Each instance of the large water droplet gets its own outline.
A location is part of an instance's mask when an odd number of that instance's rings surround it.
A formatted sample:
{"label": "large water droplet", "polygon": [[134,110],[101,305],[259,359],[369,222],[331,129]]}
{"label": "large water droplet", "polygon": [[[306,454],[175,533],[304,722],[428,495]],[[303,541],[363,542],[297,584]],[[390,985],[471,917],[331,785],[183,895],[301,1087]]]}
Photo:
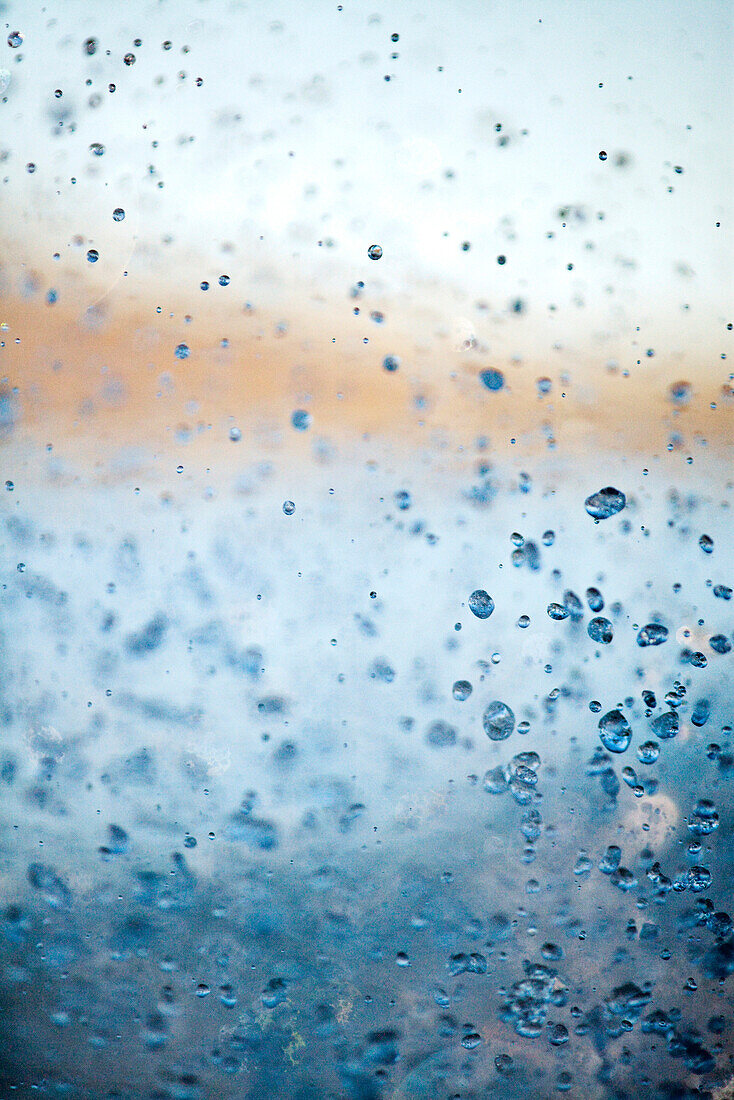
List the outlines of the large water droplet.
{"label": "large water droplet", "polygon": [[605,714],[599,721],[599,728],[601,740],[607,750],[614,753],[623,753],[629,747],[632,731],[628,721],[620,710],[614,709]]}

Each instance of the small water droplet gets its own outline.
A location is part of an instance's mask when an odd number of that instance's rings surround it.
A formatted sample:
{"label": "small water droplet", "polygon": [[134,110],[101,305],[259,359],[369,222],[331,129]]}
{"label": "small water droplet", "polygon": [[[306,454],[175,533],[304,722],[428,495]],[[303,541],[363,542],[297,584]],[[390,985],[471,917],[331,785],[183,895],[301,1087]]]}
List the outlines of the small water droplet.
{"label": "small water droplet", "polygon": [[472,684],[466,680],[458,680],[453,684],[452,693],[454,699],[462,702],[469,698],[473,690]]}
{"label": "small water droplet", "polygon": [[660,747],[658,743],[652,740],[648,740],[640,745],[637,750],[637,755],[640,762],[647,765],[654,764],[659,757],[660,751]]}
{"label": "small water droplet", "polygon": [[291,423],[294,429],[298,431],[306,431],[310,427],[312,420],[311,414],[305,410],[295,410],[291,416]]}

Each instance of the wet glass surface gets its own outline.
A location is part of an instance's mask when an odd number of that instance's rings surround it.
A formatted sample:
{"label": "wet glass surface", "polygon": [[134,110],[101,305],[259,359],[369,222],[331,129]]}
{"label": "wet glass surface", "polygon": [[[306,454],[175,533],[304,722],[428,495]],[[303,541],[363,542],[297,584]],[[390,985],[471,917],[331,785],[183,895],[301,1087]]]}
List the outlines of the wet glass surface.
{"label": "wet glass surface", "polygon": [[24,4],[0,3],[0,614],[0,1097],[331,1100],[722,1099],[732,1096],[734,934],[732,830],[732,506],[731,9],[720,2],[488,4],[228,3]]}

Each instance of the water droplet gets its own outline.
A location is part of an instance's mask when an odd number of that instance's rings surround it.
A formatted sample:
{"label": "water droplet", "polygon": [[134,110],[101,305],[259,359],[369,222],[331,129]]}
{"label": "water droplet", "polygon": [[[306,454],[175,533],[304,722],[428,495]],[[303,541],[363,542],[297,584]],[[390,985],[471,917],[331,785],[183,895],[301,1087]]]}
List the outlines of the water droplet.
{"label": "water droplet", "polygon": [[309,429],[312,421],[312,417],[310,413],[305,410],[295,410],[292,414],[291,419],[291,423],[294,429],[298,431],[305,431]]}
{"label": "water droplet", "polygon": [[587,874],[591,871],[593,864],[587,853],[581,851],[574,865],[573,870],[574,875],[580,875]]}
{"label": "water droplet", "polygon": [[591,639],[601,644],[610,644],[613,638],[613,630],[611,622],[607,619],[603,617],[597,617],[590,620],[587,629],[588,634]]}
{"label": "water droplet", "polygon": [[468,605],[472,613],[479,619],[486,619],[490,617],[494,610],[495,606],[493,599],[485,590],[476,590],[469,596]]}
{"label": "water droplet", "polygon": [[598,726],[602,743],[607,750],[614,753],[622,753],[626,751],[630,744],[632,732],[630,725],[621,711],[617,709],[613,709],[605,714],[600,720]]}
{"label": "water droplet", "polygon": [[610,875],[618,868],[621,858],[621,849],[615,845],[610,845],[607,848],[599,864],[599,869],[603,874]]}
{"label": "water droplet", "polygon": [[702,534],[699,540],[698,544],[702,551],[708,554],[712,554],[714,549],[714,540],[706,534]]}
{"label": "water droplet", "polygon": [[649,623],[640,629],[637,636],[637,643],[639,647],[657,646],[662,644],[668,639],[668,631],[666,627],[656,623]]}
{"label": "water droplet", "polygon": [[86,258],[89,263],[96,263],[99,258],[99,253],[97,249],[91,249],[87,251]]}
{"label": "water droplet", "polygon": [[489,703],[484,712],[482,721],[484,730],[489,739],[495,741],[504,740],[512,734],[515,724],[515,715],[506,703],[496,700]]}
{"label": "water droplet", "polygon": [[679,721],[677,712],[673,710],[669,710],[660,715],[651,722],[651,727],[656,737],[660,738],[661,740],[674,738],[677,734],[679,730]]}
{"label": "water droplet", "polygon": [[285,515],[289,516],[294,514],[296,507],[294,502],[290,500],[286,500],[283,504],[282,508]]}
{"label": "water droplet", "polygon": [[691,816],[688,821],[688,828],[691,833],[696,836],[711,835],[719,826],[719,816],[714,803],[710,800],[702,798],[698,800]]}
{"label": "water droplet", "polygon": [[89,145],[89,150],[94,156],[101,157],[105,152],[105,147],[101,142],[95,142]]}
{"label": "water droplet", "polygon": [[607,519],[621,511],[626,506],[626,497],[621,491],[613,487],[608,486],[587,497],[584,503],[588,514],[598,521]]}
{"label": "water droplet", "polygon": [[569,612],[565,606],[556,602],[552,602],[547,607],[547,614],[552,620],[559,621],[564,620],[569,617]]}
{"label": "water droplet", "polygon": [[600,612],[604,607],[604,600],[600,591],[594,587],[589,587],[586,591],[586,597],[590,610],[596,613]]}
{"label": "water droplet", "polygon": [[229,439],[233,442],[239,442],[242,437],[242,433],[239,427],[234,426],[229,429]]}
{"label": "water droplet", "polygon": [[24,36],[22,32],[16,30],[10,33],[7,38],[7,43],[9,47],[15,49],[19,47],[24,40]]}
{"label": "water droplet", "polygon": [[629,869],[620,866],[610,875],[610,880],[614,886],[623,891],[628,891],[635,888],[638,884],[637,878]]}
{"label": "water droplet", "polygon": [[381,246],[377,244],[373,244],[368,247],[367,254],[370,259],[376,261],[380,259],[383,255],[383,251]]}
{"label": "water droplet", "polygon": [[383,369],[388,372],[395,372],[399,369],[400,361],[398,357],[389,355],[383,359]]}
{"label": "water droplet", "polygon": [[184,343],[181,343],[175,347],[174,354],[175,358],[180,360],[184,360],[188,358],[190,354],[190,349],[188,345]]}
{"label": "water droplet", "polygon": [[433,747],[440,748],[451,746],[456,743],[457,736],[455,728],[445,721],[439,720],[430,725],[426,733],[426,742]]}
{"label": "water droplet", "polygon": [[473,690],[472,684],[466,680],[457,680],[453,685],[452,691],[453,697],[456,700],[462,702],[469,698]]}
{"label": "water droplet", "polygon": [[637,750],[637,755],[640,762],[647,765],[654,764],[659,757],[660,751],[660,747],[658,743],[652,740],[648,740],[640,745]]}
{"label": "water droplet", "polygon": [[481,372],[479,376],[481,382],[487,389],[493,392],[501,390],[504,386],[505,380],[504,375],[499,369],[491,368]]}
{"label": "water droplet", "polygon": [[549,1041],[553,1046],[559,1046],[568,1042],[569,1036],[567,1028],[562,1024],[558,1023],[551,1026],[548,1033]]}
{"label": "water droplet", "polygon": [[452,976],[457,976],[463,973],[476,974],[485,974],[487,971],[487,961],[484,955],[477,952],[472,952],[471,954],[457,953],[450,956],[448,968]]}
{"label": "water droplet", "polygon": [[113,209],[113,220],[117,222],[122,222],[125,218],[125,210],[120,207]]}

